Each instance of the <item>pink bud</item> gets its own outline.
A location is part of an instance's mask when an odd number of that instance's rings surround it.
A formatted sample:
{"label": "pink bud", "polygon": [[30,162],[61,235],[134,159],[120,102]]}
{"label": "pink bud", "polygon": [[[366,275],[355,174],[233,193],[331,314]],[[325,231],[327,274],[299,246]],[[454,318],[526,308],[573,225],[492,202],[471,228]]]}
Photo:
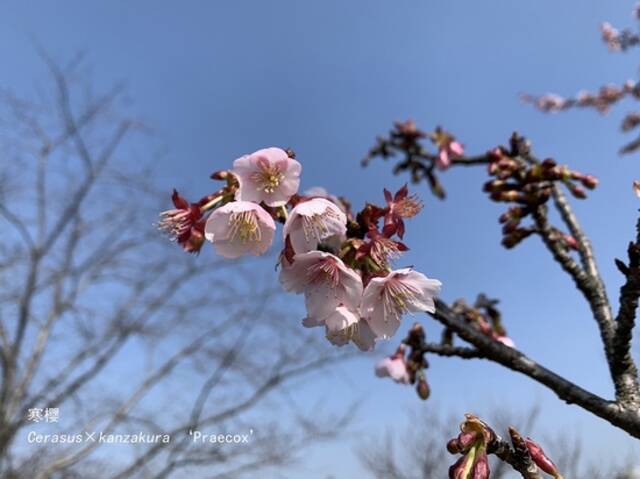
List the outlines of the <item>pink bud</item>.
{"label": "pink bud", "polygon": [[541,447],[530,438],[528,436],[525,440],[525,443],[531,457],[538,467],[555,478],[559,479],[562,477],[554,463],[550,460]]}
{"label": "pink bud", "polygon": [[456,454],[461,452],[460,444],[459,443],[458,439],[455,438],[448,441],[446,446],[447,450],[450,454]]}
{"label": "pink bud", "polygon": [[488,460],[487,453],[483,451],[476,457],[476,461],[471,478],[472,479],[489,479],[490,475],[490,470]]}
{"label": "pink bud", "polygon": [[572,249],[577,250],[579,246],[578,242],[575,237],[572,236],[567,234],[563,234],[563,239],[565,243],[568,247]]}
{"label": "pink bud", "polygon": [[582,177],[581,181],[583,185],[584,186],[589,189],[593,189],[597,187],[599,181],[595,176],[591,175],[586,175]]}

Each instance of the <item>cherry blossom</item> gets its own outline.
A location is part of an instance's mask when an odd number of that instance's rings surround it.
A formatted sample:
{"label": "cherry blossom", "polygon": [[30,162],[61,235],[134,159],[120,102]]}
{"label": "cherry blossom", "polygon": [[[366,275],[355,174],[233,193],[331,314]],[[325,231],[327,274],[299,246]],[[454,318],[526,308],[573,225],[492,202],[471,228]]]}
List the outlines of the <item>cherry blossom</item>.
{"label": "cherry blossom", "polygon": [[464,148],[462,144],[456,141],[444,141],[440,146],[437,158],[436,159],[436,165],[439,169],[444,170],[448,169],[451,164],[451,159],[460,158],[464,153]]}
{"label": "cherry blossom", "polygon": [[227,204],[213,211],[207,220],[204,231],[206,239],[212,242],[218,254],[226,258],[237,258],[246,254],[261,255],[268,249],[272,242],[275,230],[275,223],[272,217],[261,207],[255,203],[244,201],[235,201]]}
{"label": "cherry blossom", "polygon": [[438,148],[438,153],[435,159],[435,163],[438,169],[443,170],[448,169],[451,164],[451,160],[460,157],[464,154],[464,149],[463,145],[455,140],[454,136],[439,127],[432,133],[432,141]]}
{"label": "cherry blossom", "polygon": [[416,195],[410,195],[408,191],[408,187],[406,184],[401,188],[392,196],[391,192],[385,189],[384,194],[387,205],[386,211],[384,215],[384,220],[383,233],[388,238],[395,234],[403,239],[405,228],[404,219],[413,217],[419,213],[423,207],[422,203]]}
{"label": "cherry blossom", "polygon": [[389,238],[375,229],[371,229],[368,233],[370,240],[362,244],[358,249],[356,255],[357,260],[368,255],[380,268],[386,267],[390,261],[398,258],[402,252],[407,251],[408,247],[403,243]]}
{"label": "cherry blossom", "polygon": [[405,359],[403,353],[395,353],[395,354],[382,360],[375,365],[375,374],[379,377],[389,377],[395,382],[403,384],[410,384],[410,379]]}
{"label": "cherry blossom", "polygon": [[332,202],[338,206],[342,212],[347,213],[347,206],[344,201],[344,200],[330,193],[324,188],[320,186],[315,186],[308,189],[304,191],[304,196],[312,198],[317,197],[326,199]]}
{"label": "cherry blossom", "polygon": [[174,189],[172,196],[172,201],[175,208],[160,213],[160,220],[158,224],[158,228],[168,234],[170,238],[174,240],[183,247],[185,251],[192,253],[199,251],[204,240],[204,223],[201,219],[202,215],[200,207],[196,204],[191,204]]}
{"label": "cherry blossom", "polygon": [[285,290],[297,293],[304,293],[308,318],[306,322],[309,326],[323,324],[325,319],[339,306],[344,306],[352,311],[358,311],[361,302],[363,290],[362,280],[359,274],[346,266],[341,259],[329,253],[318,251],[313,251],[296,255],[295,262],[289,266],[285,265],[281,268],[280,280]]}
{"label": "cherry blossom", "polygon": [[338,346],[342,346],[346,344],[350,341],[352,332],[354,327],[360,320],[359,316],[344,306],[338,306],[330,315],[325,318],[324,323],[326,327],[326,337],[331,343]]}
{"label": "cherry blossom", "polygon": [[327,242],[338,248],[345,237],[347,217],[335,203],[323,198],[314,198],[307,201],[300,202],[291,212],[283,228],[283,236],[286,242],[287,236],[295,254],[305,253],[316,249],[321,242]]}
{"label": "cherry blossom", "polygon": [[400,324],[402,315],[409,312],[435,312],[434,297],[440,292],[441,282],[437,280],[428,278],[423,274],[415,271],[410,268],[405,268],[393,271],[384,277],[377,277],[370,280],[364,292],[362,303],[362,313],[376,335],[383,338],[388,338],[394,335]]}
{"label": "cherry blossom", "polygon": [[301,168],[301,164],[288,156],[287,152],[279,148],[273,147],[259,150],[249,155],[242,156],[234,161],[232,171],[239,181],[239,188],[236,193],[236,200],[242,201],[263,202],[268,206],[275,207],[285,205],[292,195],[296,194],[299,187]]}
{"label": "cherry blossom", "polygon": [[375,348],[376,336],[366,320],[360,319],[358,323],[354,326],[351,339],[354,344],[362,351],[371,351]]}
{"label": "cherry blossom", "polygon": [[602,39],[608,46],[611,51],[617,51],[621,49],[621,45],[620,32],[608,22],[604,22],[601,26]]}

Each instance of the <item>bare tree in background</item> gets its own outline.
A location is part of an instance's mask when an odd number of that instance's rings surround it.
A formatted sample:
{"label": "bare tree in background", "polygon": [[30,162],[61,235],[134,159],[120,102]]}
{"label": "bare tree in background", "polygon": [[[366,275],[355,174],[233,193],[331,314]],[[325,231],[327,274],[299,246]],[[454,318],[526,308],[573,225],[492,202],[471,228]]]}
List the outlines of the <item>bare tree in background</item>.
{"label": "bare tree in background", "polygon": [[[157,196],[137,159],[150,156],[140,136],[141,124],[119,113],[124,99],[122,86],[96,95],[87,84],[80,60],[61,68],[46,58],[54,88],[45,87],[34,102],[21,99],[8,91],[2,93],[0,184],[0,354],[2,381],[0,388],[0,476],[7,478],[89,477],[93,478],[182,477],[198,471],[198,477],[256,477],[256,470],[286,463],[309,441],[331,437],[345,418],[331,418],[331,431],[320,427],[301,412],[288,409],[286,423],[277,420],[278,396],[287,381],[312,373],[337,357],[334,350],[316,345],[284,310],[272,281],[257,281],[255,263],[249,276],[243,263],[201,258],[197,263],[161,237],[152,225],[158,208]],[[29,442],[27,431],[58,435],[97,431],[109,434],[140,432],[156,435],[171,434],[171,441],[119,446],[88,441],[70,445]],[[249,444],[194,444],[188,431],[195,430],[248,435]],[[59,410],[57,423],[32,422],[34,411]],[[262,407],[269,407],[270,415],[258,415]]]}

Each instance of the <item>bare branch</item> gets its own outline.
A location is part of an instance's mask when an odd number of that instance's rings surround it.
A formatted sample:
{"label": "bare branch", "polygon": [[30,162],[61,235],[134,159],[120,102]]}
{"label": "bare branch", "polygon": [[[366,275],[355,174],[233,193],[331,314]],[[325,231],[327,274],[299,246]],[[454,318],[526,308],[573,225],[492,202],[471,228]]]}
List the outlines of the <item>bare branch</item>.
{"label": "bare branch", "polygon": [[498,363],[514,371],[519,372],[544,385],[550,389],[561,399],[569,404],[575,404],[589,411],[608,422],[624,430],[635,437],[640,438],[640,413],[636,410],[629,410],[612,401],[604,399],[580,387],[537,363],[520,352],[494,341],[468,325],[463,319],[456,316],[446,304],[439,300],[436,304],[436,312],[433,317],[482,352],[485,358]]}

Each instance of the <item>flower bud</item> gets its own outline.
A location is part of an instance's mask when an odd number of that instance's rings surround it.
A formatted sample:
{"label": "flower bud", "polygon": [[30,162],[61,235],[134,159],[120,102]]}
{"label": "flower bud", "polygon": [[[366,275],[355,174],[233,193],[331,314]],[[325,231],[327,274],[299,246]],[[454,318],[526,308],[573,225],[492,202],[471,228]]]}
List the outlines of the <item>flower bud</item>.
{"label": "flower bud", "polygon": [[486,452],[484,450],[476,456],[476,460],[471,477],[471,479],[489,479],[490,475],[490,470],[489,466],[488,459]]}
{"label": "flower bud", "polygon": [[425,400],[429,398],[430,394],[430,388],[425,378],[421,377],[418,381],[416,388],[416,391],[419,397],[423,400]]}
{"label": "flower bud", "polygon": [[574,197],[581,199],[585,199],[587,196],[585,191],[581,187],[574,185],[570,185],[570,190]]}
{"label": "flower bud", "polygon": [[488,152],[488,155],[493,161],[501,159],[504,155],[504,152],[501,147],[497,147],[492,150]]}
{"label": "flower bud", "polygon": [[503,234],[508,234],[514,232],[518,227],[521,221],[517,220],[511,220],[504,224],[504,225],[502,229]]}
{"label": "flower bud", "polygon": [[503,157],[497,162],[497,166],[501,169],[512,169],[510,170],[516,169],[518,165],[512,158],[508,157]]}
{"label": "flower bud", "polygon": [[541,164],[542,167],[546,169],[553,168],[558,165],[557,164],[556,161],[550,158],[546,158]]}
{"label": "flower bud", "polygon": [[447,450],[450,454],[457,454],[461,452],[460,444],[456,438],[454,438],[448,441],[446,446]]}
{"label": "flower bud", "polygon": [[507,222],[511,220],[519,220],[527,215],[527,211],[524,207],[515,206],[510,208],[498,218],[501,224]]}
{"label": "flower bud", "polygon": [[553,462],[547,456],[542,448],[530,438],[528,436],[525,440],[525,444],[528,451],[535,464],[546,473],[552,475],[556,479],[562,479],[562,476]]}
{"label": "flower bud", "polygon": [[470,473],[472,472],[474,456],[475,456],[475,450],[464,456],[463,456],[450,467],[449,472],[449,479],[470,479]]}
{"label": "flower bud", "polygon": [[210,178],[216,180],[226,180],[230,174],[229,171],[225,170],[221,170],[215,172],[210,175]]}
{"label": "flower bud", "polygon": [[425,339],[425,333],[423,328],[421,324],[417,322],[415,322],[410,329],[408,334],[409,338],[409,344],[414,344],[418,343],[418,344],[422,343]]}
{"label": "flower bud", "polygon": [[514,247],[520,243],[523,240],[532,234],[532,231],[529,229],[519,228],[509,234],[504,236],[502,242],[503,246],[509,249]]}
{"label": "flower bud", "polygon": [[572,249],[577,250],[579,245],[578,242],[575,237],[571,236],[573,235],[564,234],[562,238],[566,246]]}
{"label": "flower bud", "polygon": [[474,444],[477,438],[477,432],[462,432],[457,436],[457,441],[460,451],[464,452],[468,451],[470,447]]}
{"label": "flower bud", "polygon": [[581,178],[581,182],[583,186],[589,189],[595,189],[600,181],[594,176],[592,175],[586,175]]}

